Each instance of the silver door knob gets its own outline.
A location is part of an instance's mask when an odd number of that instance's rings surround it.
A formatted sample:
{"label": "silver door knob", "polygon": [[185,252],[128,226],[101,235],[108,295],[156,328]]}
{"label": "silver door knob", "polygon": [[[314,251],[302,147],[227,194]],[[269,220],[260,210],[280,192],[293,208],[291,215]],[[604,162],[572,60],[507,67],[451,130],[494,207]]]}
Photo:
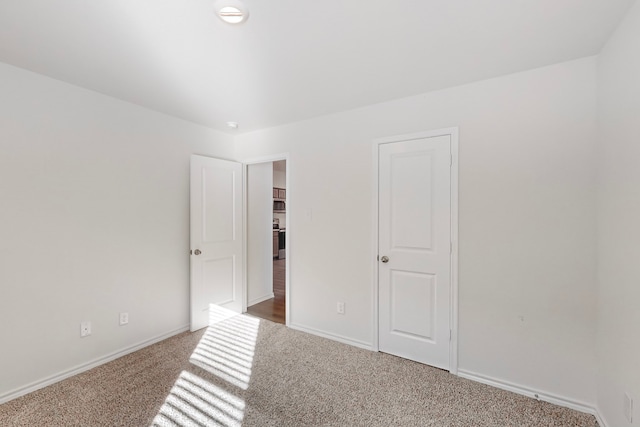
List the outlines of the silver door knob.
{"label": "silver door knob", "polygon": [[382,256],[381,258],[381,262],[385,263],[389,262],[389,257],[387,256]]}
{"label": "silver door knob", "polygon": [[200,255],[202,252],[198,249],[197,248],[194,252],[195,255]]}

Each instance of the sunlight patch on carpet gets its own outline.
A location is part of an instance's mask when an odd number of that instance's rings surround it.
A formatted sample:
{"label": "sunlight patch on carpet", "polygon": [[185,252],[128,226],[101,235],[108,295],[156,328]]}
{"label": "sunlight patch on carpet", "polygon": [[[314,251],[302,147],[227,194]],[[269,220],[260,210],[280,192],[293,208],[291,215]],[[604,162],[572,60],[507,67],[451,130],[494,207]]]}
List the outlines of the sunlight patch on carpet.
{"label": "sunlight patch on carpet", "polygon": [[255,318],[238,314],[212,304],[210,308],[210,324],[190,358],[190,362],[212,374],[244,390],[248,388],[251,377],[251,372],[260,320]]}
{"label": "sunlight patch on carpet", "polygon": [[[189,359],[190,363],[242,390],[246,390],[249,385],[260,320],[255,318],[241,315],[211,303],[209,311],[209,325]],[[152,427],[197,427],[207,426],[240,427],[244,416],[245,404],[243,399],[213,384],[200,376],[188,371],[182,371],[153,422]]]}
{"label": "sunlight patch on carpet", "polygon": [[245,403],[242,399],[209,382],[198,376],[183,370],[153,422],[152,427],[194,427],[209,426],[240,427],[244,416]]}

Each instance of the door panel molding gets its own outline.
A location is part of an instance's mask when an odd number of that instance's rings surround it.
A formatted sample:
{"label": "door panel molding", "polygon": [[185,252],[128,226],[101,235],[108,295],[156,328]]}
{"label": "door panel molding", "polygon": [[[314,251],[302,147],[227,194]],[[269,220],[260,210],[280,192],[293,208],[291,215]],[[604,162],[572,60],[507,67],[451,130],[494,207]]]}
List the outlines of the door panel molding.
{"label": "door panel molding", "polygon": [[451,251],[450,262],[450,317],[449,321],[451,332],[451,339],[449,345],[449,371],[453,374],[457,374],[458,370],[458,172],[459,168],[458,159],[458,127],[447,128],[410,134],[406,134],[376,139],[372,141],[372,213],[373,217],[372,226],[372,269],[373,275],[372,292],[373,296],[372,301],[373,350],[378,352],[380,348],[379,339],[379,263],[378,257],[384,255],[378,253],[379,232],[378,234],[379,220],[379,150],[381,145],[395,142],[415,140],[443,136],[450,136],[451,163],[450,172],[450,227]]}

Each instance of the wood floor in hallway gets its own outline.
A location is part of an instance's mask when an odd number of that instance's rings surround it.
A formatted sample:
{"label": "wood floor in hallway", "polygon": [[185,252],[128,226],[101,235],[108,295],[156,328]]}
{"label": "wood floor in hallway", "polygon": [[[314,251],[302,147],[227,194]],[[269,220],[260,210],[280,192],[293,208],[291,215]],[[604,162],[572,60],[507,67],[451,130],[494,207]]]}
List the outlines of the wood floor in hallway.
{"label": "wood floor in hallway", "polygon": [[285,324],[285,273],[286,259],[275,259],[273,262],[273,284],[274,298],[262,302],[249,307],[248,306],[247,312],[248,314],[265,319],[278,323]]}

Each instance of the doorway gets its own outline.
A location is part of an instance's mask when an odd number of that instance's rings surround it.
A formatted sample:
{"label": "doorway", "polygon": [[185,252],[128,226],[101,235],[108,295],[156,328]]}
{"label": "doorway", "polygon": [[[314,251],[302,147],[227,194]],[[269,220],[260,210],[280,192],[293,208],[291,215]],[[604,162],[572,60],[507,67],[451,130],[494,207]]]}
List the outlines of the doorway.
{"label": "doorway", "polygon": [[248,244],[247,257],[246,310],[248,314],[282,324],[288,324],[288,265],[290,253],[288,245],[290,231],[287,225],[289,214],[289,187],[287,179],[287,158],[270,161],[257,161],[246,166],[247,203],[246,227]]}
{"label": "doorway", "polygon": [[377,299],[375,326],[377,330],[378,350],[454,372],[457,368],[457,135],[457,128],[395,137],[377,141],[374,145],[376,202],[375,208],[376,262],[375,294]]}

